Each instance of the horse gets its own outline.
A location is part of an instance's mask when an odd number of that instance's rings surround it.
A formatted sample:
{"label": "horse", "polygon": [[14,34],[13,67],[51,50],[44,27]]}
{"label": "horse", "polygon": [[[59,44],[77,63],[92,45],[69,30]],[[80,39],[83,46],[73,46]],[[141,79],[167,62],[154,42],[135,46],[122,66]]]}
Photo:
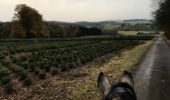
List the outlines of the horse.
{"label": "horse", "polygon": [[111,85],[108,80],[105,76],[103,72],[100,72],[99,76],[98,77],[98,86],[103,95],[103,100],[137,100],[136,95],[136,94],[133,87],[134,87],[134,83],[132,75],[129,72],[125,71],[124,72],[124,73],[121,79],[117,84]]}

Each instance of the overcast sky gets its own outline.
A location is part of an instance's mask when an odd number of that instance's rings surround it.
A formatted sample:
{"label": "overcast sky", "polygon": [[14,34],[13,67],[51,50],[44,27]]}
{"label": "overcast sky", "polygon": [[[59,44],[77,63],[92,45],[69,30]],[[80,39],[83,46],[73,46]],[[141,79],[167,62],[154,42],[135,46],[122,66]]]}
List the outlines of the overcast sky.
{"label": "overcast sky", "polygon": [[12,17],[13,17],[14,9],[17,4],[23,4],[23,3],[34,8],[39,11],[39,13],[43,15],[44,20],[51,21],[66,21],[70,22],[83,21],[100,21],[113,20],[132,19],[151,19],[151,11],[152,13],[151,6],[151,1],[153,0],[0,0],[0,21],[11,21]]}

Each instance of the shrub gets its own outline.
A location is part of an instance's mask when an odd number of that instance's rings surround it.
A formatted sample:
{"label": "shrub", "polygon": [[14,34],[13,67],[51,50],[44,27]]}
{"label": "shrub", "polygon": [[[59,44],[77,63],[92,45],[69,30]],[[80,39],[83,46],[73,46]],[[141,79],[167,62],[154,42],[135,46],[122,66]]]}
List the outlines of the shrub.
{"label": "shrub", "polygon": [[19,73],[24,70],[20,67],[16,65],[13,65],[11,68],[13,72],[18,73]]}
{"label": "shrub", "polygon": [[4,78],[3,77],[9,76],[9,73],[7,69],[1,68],[0,71],[0,78]]}
{"label": "shrub", "polygon": [[9,50],[10,54],[15,54],[16,53],[16,49],[14,48],[10,48]]}
{"label": "shrub", "polygon": [[46,75],[45,72],[40,72],[38,76],[40,80],[41,79],[45,79]]}
{"label": "shrub", "polygon": [[12,61],[12,63],[17,63],[17,59],[15,58],[13,58]]}
{"label": "shrub", "polygon": [[41,69],[44,69],[45,67],[46,66],[42,65],[38,67]]}
{"label": "shrub", "polygon": [[25,80],[28,76],[26,72],[24,71],[23,71],[19,73],[20,79],[21,80]]}
{"label": "shrub", "polygon": [[1,83],[4,85],[8,84],[9,82],[10,84],[11,78],[9,77],[4,77],[1,79]]}
{"label": "shrub", "polygon": [[10,54],[9,53],[8,51],[5,51],[1,52],[1,53],[6,56]]}
{"label": "shrub", "polygon": [[13,90],[13,84],[11,83],[7,83],[9,84],[4,85],[4,90],[6,93],[10,93],[13,92],[14,88]]}
{"label": "shrub", "polygon": [[7,60],[3,60],[2,63],[2,65],[6,66],[10,66],[11,63],[8,61]]}
{"label": "shrub", "polygon": [[50,68],[48,64],[46,64],[44,68],[46,72],[49,72],[50,70]]}
{"label": "shrub", "polygon": [[23,62],[20,64],[24,69],[28,69],[28,67],[29,63],[27,62]]}
{"label": "shrub", "polygon": [[27,78],[23,81],[25,86],[27,86],[32,85],[32,80],[29,78]]}
{"label": "shrub", "polygon": [[30,63],[29,68],[31,71],[35,71],[36,67],[35,64],[31,64]]}
{"label": "shrub", "polygon": [[86,62],[86,58],[81,58],[81,64],[85,64]]}
{"label": "shrub", "polygon": [[37,68],[34,72],[35,75],[39,75],[40,72]]}
{"label": "shrub", "polygon": [[51,74],[54,75],[58,74],[61,70],[59,68],[53,67],[50,69]]}
{"label": "shrub", "polygon": [[23,56],[19,58],[19,61],[26,61],[27,59],[27,57],[25,56]]}
{"label": "shrub", "polygon": [[75,67],[74,66],[73,62],[69,62],[71,63],[68,63],[68,67],[71,68]]}
{"label": "shrub", "polygon": [[61,70],[63,71],[67,71],[69,68],[67,64],[63,65],[60,65]]}
{"label": "shrub", "polygon": [[38,61],[38,65],[40,69],[44,69],[44,62],[40,61],[39,63]]}

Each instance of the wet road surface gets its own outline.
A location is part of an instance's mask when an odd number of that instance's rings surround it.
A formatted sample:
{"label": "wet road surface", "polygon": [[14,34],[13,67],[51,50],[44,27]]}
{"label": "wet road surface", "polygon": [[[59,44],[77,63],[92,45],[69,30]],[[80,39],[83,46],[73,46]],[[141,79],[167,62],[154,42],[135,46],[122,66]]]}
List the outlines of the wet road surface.
{"label": "wet road surface", "polygon": [[135,79],[135,88],[137,95],[138,100],[170,100],[170,48],[163,39],[163,38],[161,35],[158,39],[148,51],[142,60],[137,69],[136,72],[134,79]]}

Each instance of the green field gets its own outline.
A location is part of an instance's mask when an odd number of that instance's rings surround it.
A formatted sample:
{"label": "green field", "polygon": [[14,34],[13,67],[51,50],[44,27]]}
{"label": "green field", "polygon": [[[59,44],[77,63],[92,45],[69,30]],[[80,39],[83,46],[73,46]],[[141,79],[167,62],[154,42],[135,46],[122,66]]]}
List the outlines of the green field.
{"label": "green field", "polygon": [[141,32],[147,35],[154,33],[156,31],[119,31],[119,34],[126,35],[137,35],[138,32]]}

